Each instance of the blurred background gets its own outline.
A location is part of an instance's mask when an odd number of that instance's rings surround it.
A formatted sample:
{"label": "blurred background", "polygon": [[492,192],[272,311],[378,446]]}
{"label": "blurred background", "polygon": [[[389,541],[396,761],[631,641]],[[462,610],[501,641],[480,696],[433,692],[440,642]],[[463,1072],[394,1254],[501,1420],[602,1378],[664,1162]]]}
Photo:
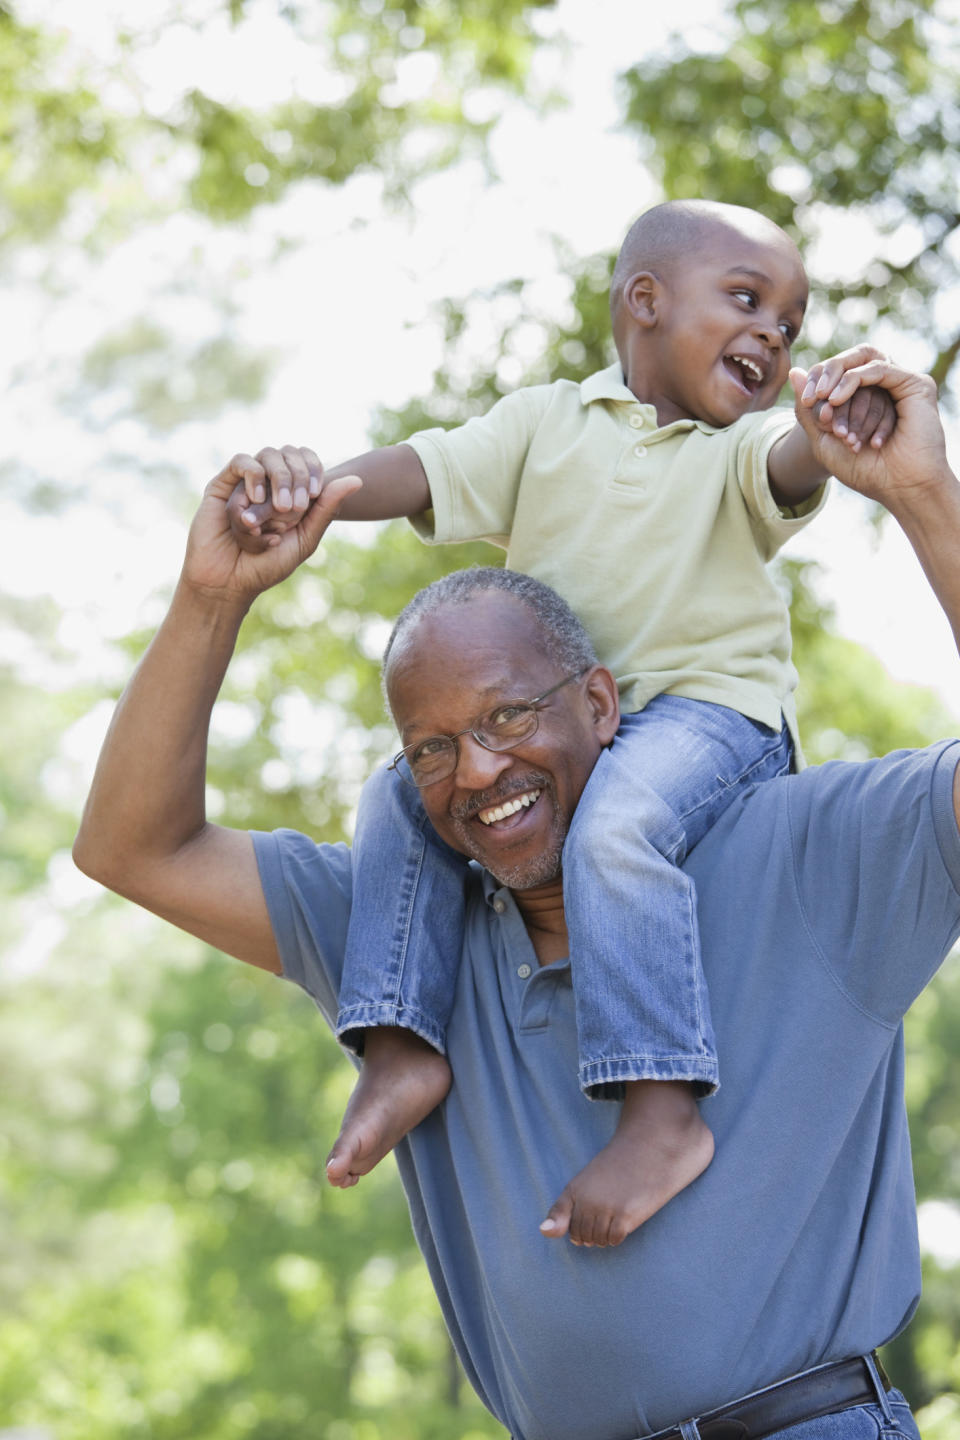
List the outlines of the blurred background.
{"label": "blurred background", "polygon": [[[68,849],[111,706],[171,593],[188,521],[205,480],[235,451],[288,442],[311,445],[330,463],[426,424],[455,424],[521,383],[587,374],[612,359],[605,298],[613,254],[635,214],[663,197],[701,195],[758,207],[792,232],[807,255],[814,296],[796,359],[802,365],[863,337],[938,378],[956,464],[960,334],[960,10],[955,0],[677,0],[661,10],[635,0],[134,0],[0,0],[0,362],[4,396],[0,468],[0,1435],[28,1440],[453,1440],[502,1434],[470,1394],[445,1339],[390,1162],[346,1194],[325,1186],[322,1166],[353,1078],[305,996],[229,961],[102,892],[72,869]],[[379,700],[376,662],[389,620],[415,589],[445,569],[497,556],[480,546],[428,552],[401,526],[340,526],[308,569],[257,603],[215,721],[210,811],[238,827],[290,825],[327,840],[347,836],[362,776],[394,743]],[[857,497],[842,493],[777,571],[792,600],[803,734],[810,760],[873,755],[958,732],[960,667],[947,627],[899,535]],[[909,1089],[927,1290],[917,1319],[884,1357],[932,1440],[960,1438],[960,969],[950,961],[909,1018]]]}

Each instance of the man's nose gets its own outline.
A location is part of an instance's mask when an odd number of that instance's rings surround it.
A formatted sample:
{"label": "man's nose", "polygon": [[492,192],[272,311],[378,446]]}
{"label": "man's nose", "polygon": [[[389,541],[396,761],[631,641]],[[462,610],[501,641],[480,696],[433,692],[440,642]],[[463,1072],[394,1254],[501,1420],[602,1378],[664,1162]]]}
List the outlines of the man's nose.
{"label": "man's nose", "polygon": [[459,738],[459,755],[455,777],[458,787],[473,790],[482,790],[491,786],[511,765],[513,757],[510,751],[491,751],[477,741],[471,732]]}

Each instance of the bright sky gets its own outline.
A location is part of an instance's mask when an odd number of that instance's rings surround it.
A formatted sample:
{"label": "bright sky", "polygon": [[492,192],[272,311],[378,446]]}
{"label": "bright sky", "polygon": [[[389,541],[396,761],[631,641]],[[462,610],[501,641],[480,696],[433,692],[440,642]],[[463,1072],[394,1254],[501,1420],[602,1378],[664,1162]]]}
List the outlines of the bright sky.
{"label": "bright sky", "polygon": [[[577,255],[614,247],[637,212],[658,198],[639,160],[635,142],[618,133],[617,72],[667,41],[667,21],[694,41],[713,19],[714,0],[676,0],[667,8],[628,0],[559,0],[556,20],[571,44],[551,65],[571,108],[540,114],[497,101],[492,153],[499,181],[489,186],[477,166],[465,164],[420,186],[415,215],[384,215],[377,180],[364,176],[339,189],[302,188],[239,228],[218,231],[188,215],[141,232],[99,261],[60,255],[52,263],[57,299],[38,284],[51,261],[42,253],[23,256],[1,287],[8,343],[0,360],[8,404],[0,458],[10,479],[23,468],[82,485],[83,499],[66,513],[46,518],[22,511],[13,485],[0,495],[5,590],[24,596],[53,595],[66,610],[61,636],[75,658],[58,673],[38,671],[29,652],[18,658],[46,684],[116,673],[102,640],[159,618],[154,590],[174,580],[184,537],[184,516],[171,515],[160,478],[144,481],[143,464],[184,466],[198,492],[214,468],[235,451],[273,443],[309,443],[331,463],[367,447],[370,412],[426,391],[442,350],[430,305],[518,275],[535,277],[542,301],[565,296],[552,238],[559,235]],[[159,319],[186,342],[217,333],[217,312],[201,295],[229,295],[237,341],[280,358],[265,402],[157,436],[117,412],[117,395],[69,401],[79,367],[91,343],[139,316]],[[824,563],[824,592],[835,601],[843,631],[872,647],[898,678],[935,684],[960,716],[960,664],[946,623],[926,587],[916,561],[892,524],[878,545],[857,497],[841,495],[794,551]],[[194,81],[219,84],[218,99],[278,101],[293,91],[335,97],[336,76],[317,76],[315,59],[280,19],[267,14],[236,32],[214,19],[203,36],[185,26],[166,26],[137,62],[137,84],[148,105],[161,112]],[[109,54],[117,19],[128,19],[126,0],[79,6],[75,0],[20,0],[19,13],[62,28],[71,45],[92,56]],[[67,739],[70,754],[89,770],[106,718],[100,711]],[[889,334],[880,341],[906,362],[921,365],[929,358],[920,345]],[[835,232],[819,242],[838,274],[845,253],[863,254]],[[413,91],[431,79],[430,58],[412,56],[402,81]],[[168,13],[166,0],[139,0],[137,20]],[[79,879],[61,864],[54,879],[66,900]],[[192,4],[191,16],[221,13],[221,0]],[[943,1229],[944,1215],[930,1213],[928,1243]],[[280,263],[272,258],[278,234],[292,242]],[[60,923],[38,914],[29,930],[35,947],[38,925]],[[171,293],[171,276],[197,283]],[[954,1212],[946,1229],[960,1247]],[[124,105],[129,91],[106,97]]]}

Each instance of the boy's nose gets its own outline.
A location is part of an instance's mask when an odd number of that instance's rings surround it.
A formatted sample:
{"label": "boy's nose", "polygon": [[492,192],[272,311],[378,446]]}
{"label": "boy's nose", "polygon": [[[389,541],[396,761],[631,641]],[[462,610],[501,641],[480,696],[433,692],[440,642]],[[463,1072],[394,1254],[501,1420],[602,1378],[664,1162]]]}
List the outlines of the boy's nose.
{"label": "boy's nose", "polygon": [[783,345],[783,336],[777,319],[759,312],[754,319],[753,331],[756,336],[772,349],[779,350]]}

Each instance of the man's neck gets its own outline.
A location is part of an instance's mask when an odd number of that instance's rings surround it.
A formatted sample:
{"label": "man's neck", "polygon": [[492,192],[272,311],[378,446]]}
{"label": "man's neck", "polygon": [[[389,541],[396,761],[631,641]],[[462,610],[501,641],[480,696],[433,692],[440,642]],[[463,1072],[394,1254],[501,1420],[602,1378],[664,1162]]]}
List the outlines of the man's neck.
{"label": "man's neck", "polygon": [[527,930],[540,966],[548,965],[558,960],[566,958],[569,953],[569,944],[563,902],[562,880],[559,878],[554,882],[525,891],[512,891],[513,895]]}

